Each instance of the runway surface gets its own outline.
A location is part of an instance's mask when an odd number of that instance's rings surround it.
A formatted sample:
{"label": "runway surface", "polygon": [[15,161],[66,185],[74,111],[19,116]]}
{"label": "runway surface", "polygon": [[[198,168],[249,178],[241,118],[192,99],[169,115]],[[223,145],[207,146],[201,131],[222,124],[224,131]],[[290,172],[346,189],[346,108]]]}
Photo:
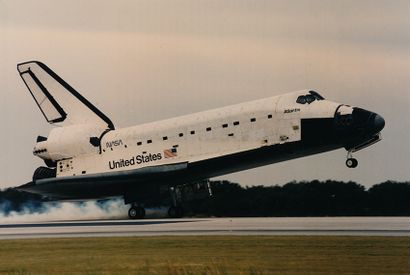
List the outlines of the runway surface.
{"label": "runway surface", "polygon": [[0,224],[0,239],[9,239],[55,237],[83,237],[106,236],[148,236],[171,235],[341,235],[364,236],[410,236],[410,217],[344,217],[294,218],[283,218],[272,217],[268,218],[242,218],[166,219],[124,220],[73,221],[40,222],[34,223]]}

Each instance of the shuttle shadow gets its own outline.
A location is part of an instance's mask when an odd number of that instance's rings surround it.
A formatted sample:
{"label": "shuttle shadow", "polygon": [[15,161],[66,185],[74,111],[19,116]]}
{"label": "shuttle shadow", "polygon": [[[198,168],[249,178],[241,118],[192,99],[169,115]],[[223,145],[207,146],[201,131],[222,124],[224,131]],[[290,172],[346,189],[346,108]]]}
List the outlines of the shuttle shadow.
{"label": "shuttle shadow", "polygon": [[93,221],[63,222],[36,223],[18,224],[0,224],[0,228],[30,228],[63,227],[88,227],[109,226],[116,226],[139,225],[173,224],[180,223],[197,222],[201,220],[162,220],[164,221],[158,220],[153,221],[147,220],[139,220],[135,221]]}

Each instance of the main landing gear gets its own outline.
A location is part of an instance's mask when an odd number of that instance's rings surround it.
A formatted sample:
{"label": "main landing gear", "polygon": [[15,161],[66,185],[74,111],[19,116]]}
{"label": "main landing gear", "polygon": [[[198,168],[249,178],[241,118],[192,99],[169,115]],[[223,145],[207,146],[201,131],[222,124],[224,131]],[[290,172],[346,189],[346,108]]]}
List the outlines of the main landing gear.
{"label": "main landing gear", "polygon": [[180,206],[180,202],[182,201],[182,194],[180,189],[174,187],[170,187],[169,191],[170,193],[172,204],[172,205],[168,210],[168,216],[171,218],[180,218],[184,215],[182,206]]}
{"label": "main landing gear", "polygon": [[[143,219],[145,216],[145,210],[143,207],[134,205],[129,209],[128,214],[129,218],[132,219]],[[168,210],[168,216],[171,218],[181,218],[183,215],[183,209],[182,207],[177,205],[178,206],[171,206]]]}
{"label": "main landing gear", "polygon": [[145,217],[145,209],[143,207],[135,205],[132,205],[128,212],[128,215],[130,219],[141,219]]}
{"label": "main landing gear", "polygon": [[347,155],[346,166],[349,168],[356,168],[358,165],[358,160],[354,158],[353,159],[352,152],[349,151]]}
{"label": "main landing gear", "polygon": [[171,218],[181,218],[183,215],[183,208],[180,206],[171,206],[168,211],[168,216]]}
{"label": "main landing gear", "polygon": [[[212,196],[212,192],[210,184],[208,180],[180,185],[176,186],[170,186],[168,191],[170,196],[171,205],[168,209],[167,213],[170,218],[179,218],[183,217],[185,204],[196,200],[201,200],[206,199]],[[128,203],[132,202],[131,207],[128,212],[129,219],[143,219],[145,216],[145,210],[141,201],[137,202],[137,199],[132,197],[124,197],[125,202]],[[162,200],[162,196],[161,199],[156,201],[155,203],[169,201],[166,199]],[[159,195],[161,196],[164,195],[165,191]]]}

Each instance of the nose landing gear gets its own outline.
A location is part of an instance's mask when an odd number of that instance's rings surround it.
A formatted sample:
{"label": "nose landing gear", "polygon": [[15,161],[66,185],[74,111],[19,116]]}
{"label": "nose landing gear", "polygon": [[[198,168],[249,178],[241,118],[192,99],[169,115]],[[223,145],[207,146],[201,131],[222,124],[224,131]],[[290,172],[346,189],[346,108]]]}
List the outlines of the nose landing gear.
{"label": "nose landing gear", "polygon": [[358,165],[358,160],[354,158],[353,159],[352,153],[350,150],[347,155],[346,166],[349,168],[356,168]]}

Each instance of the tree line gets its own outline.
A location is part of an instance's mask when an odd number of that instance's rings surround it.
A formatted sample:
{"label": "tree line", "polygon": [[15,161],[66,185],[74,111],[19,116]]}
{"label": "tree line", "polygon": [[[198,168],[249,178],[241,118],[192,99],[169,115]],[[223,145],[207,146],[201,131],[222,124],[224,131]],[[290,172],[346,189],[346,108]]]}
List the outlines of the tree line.
{"label": "tree line", "polygon": [[[213,196],[209,199],[193,202],[185,206],[185,213],[194,216],[215,216],[219,217],[228,216],[238,217],[243,216],[360,216],[410,216],[410,182],[400,182],[388,181],[375,185],[368,189],[356,182],[344,182],[331,180],[323,181],[314,180],[314,181],[291,182],[281,186],[256,186],[244,187],[236,183],[225,181],[211,181]],[[40,212],[45,209],[43,203],[45,200],[40,196],[19,191],[10,188],[0,191],[0,214],[7,215],[12,211],[23,211]]]}
{"label": "tree line", "polygon": [[303,216],[400,216],[410,215],[410,182],[399,182],[387,181],[373,186],[367,190],[361,185],[354,182],[343,182],[330,180],[324,181],[315,180],[308,182],[291,182],[281,186],[257,186],[243,187],[238,184],[227,181],[217,181],[211,182],[213,193],[212,199],[194,203],[190,206],[193,214],[202,214],[206,216]]}

